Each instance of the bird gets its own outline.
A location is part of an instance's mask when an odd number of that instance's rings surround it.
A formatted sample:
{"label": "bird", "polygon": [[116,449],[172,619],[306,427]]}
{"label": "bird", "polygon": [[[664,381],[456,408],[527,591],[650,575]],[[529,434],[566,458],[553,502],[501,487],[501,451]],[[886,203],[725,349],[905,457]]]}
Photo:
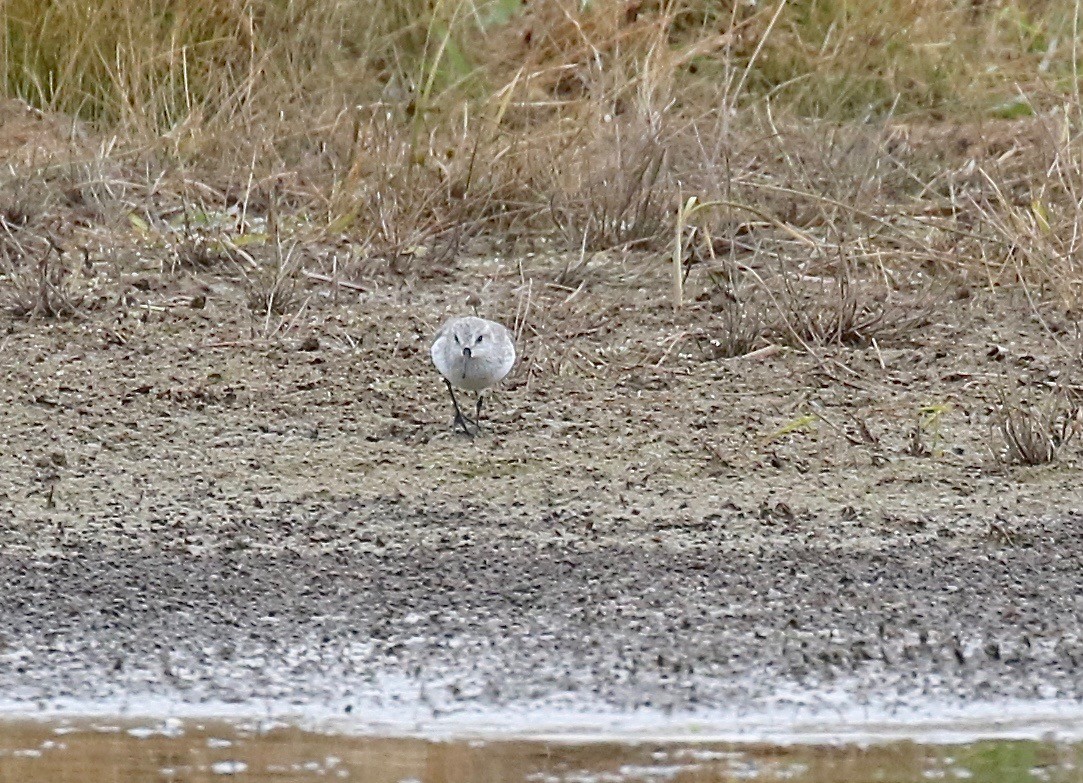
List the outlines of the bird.
{"label": "bird", "polygon": [[[514,340],[511,332],[500,323],[474,316],[450,318],[438,331],[430,348],[430,356],[434,366],[443,378],[450,394],[455,412],[454,426],[460,426],[468,437],[473,437],[481,430],[480,419],[485,390],[500,382],[510,371],[516,359]],[[473,421],[463,414],[455,395],[455,388],[478,392]],[[468,424],[472,424],[476,430],[472,433]]]}

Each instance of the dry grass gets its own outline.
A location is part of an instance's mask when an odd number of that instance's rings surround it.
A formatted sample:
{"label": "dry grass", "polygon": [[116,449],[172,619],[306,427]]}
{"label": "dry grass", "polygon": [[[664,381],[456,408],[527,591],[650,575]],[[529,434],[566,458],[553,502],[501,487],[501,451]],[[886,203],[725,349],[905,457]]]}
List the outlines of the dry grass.
{"label": "dry grass", "polygon": [[0,209],[0,298],[6,310],[17,317],[54,319],[72,317],[81,311],[89,293],[77,279],[82,277],[76,263],[62,245],[62,226],[56,215],[58,200],[56,191],[45,184],[29,178],[13,177],[8,183]]}
{"label": "dry grass", "polygon": [[0,290],[6,309],[18,317],[51,319],[73,317],[80,313],[90,292],[76,280],[77,274],[70,259],[54,238],[47,233],[32,233],[24,229],[16,229],[5,220],[3,226],[3,249],[0,261],[0,279],[4,284]]}
{"label": "dry grass", "polygon": [[712,328],[698,336],[700,346],[706,356],[713,359],[724,359],[744,356],[761,346],[766,334],[763,317],[760,309],[740,299],[730,298],[721,306],[712,324]]}
{"label": "dry grass", "polygon": [[700,303],[707,308],[710,314],[709,325],[696,335],[698,344],[705,357],[712,359],[726,359],[744,356],[767,343],[773,321],[772,304],[754,284],[744,284],[740,275],[732,264],[705,274],[710,284],[699,297]]}
{"label": "dry grass", "polygon": [[[655,254],[674,267],[673,298],[681,306],[683,286],[711,287],[700,271],[725,258],[767,275],[782,270],[778,309],[793,343],[854,345],[921,322],[894,310],[892,293],[933,274],[991,288],[1022,283],[1036,303],[1047,295],[1072,308],[1082,293],[1078,263],[1083,215],[1080,100],[1073,76],[1081,51],[1076,9],[1048,0],[873,2],[708,3],[703,0],[589,3],[560,0],[526,4],[510,0],[301,0],[167,4],[112,0],[97,3],[12,1],[4,5],[0,65],[7,93],[80,125],[79,152],[40,154],[19,140],[0,140],[0,155],[22,177],[56,179],[61,168],[73,172],[57,198],[24,207],[90,223],[124,225],[133,213],[170,246],[164,272],[254,267],[237,243],[276,208],[297,242],[350,240],[358,274],[435,274],[480,238],[553,238],[557,250],[582,254],[619,248]],[[688,217],[710,252],[662,258],[677,232],[677,210],[691,195],[710,207]],[[204,215],[240,214],[228,230],[180,227],[170,220],[195,204]],[[736,352],[755,343],[761,328],[736,310],[727,314]],[[861,269],[860,279],[838,273],[838,257]]]}
{"label": "dry grass", "polygon": [[1069,402],[1063,394],[1052,394],[1039,404],[1031,404],[1003,396],[998,414],[997,429],[1005,447],[998,453],[1007,464],[1030,465],[1041,465],[1055,461],[1061,449],[1073,439],[1078,432],[1080,421],[1080,408]]}
{"label": "dry grass", "polygon": [[798,347],[837,345],[864,346],[877,339],[881,343],[906,336],[931,319],[936,300],[929,294],[908,297],[905,301],[879,281],[859,276],[849,265],[845,265],[831,278],[782,275],[782,290],[773,298],[778,308],[775,331],[779,340]]}
{"label": "dry grass", "polygon": [[551,189],[550,211],[554,222],[570,246],[592,251],[620,248],[657,248],[670,225],[675,193],[668,180],[666,145],[644,128],[638,134],[621,128],[622,123],[616,121],[614,129],[598,133],[583,149],[577,150],[576,160],[561,168],[568,183],[555,182]]}
{"label": "dry grass", "polygon": [[307,307],[302,270],[305,253],[300,240],[288,234],[283,225],[278,201],[273,199],[267,221],[266,242],[252,246],[251,251],[233,246],[242,259],[237,265],[241,278],[247,306],[253,317],[251,326],[253,334],[267,338],[293,330],[299,325]]}
{"label": "dry grass", "polygon": [[167,251],[163,260],[163,266],[168,273],[173,274],[183,271],[205,272],[226,270],[243,261],[242,252],[233,242],[229,232],[221,226],[216,226],[205,221],[195,222],[190,212],[184,211],[181,227],[175,231],[169,231],[165,242]]}

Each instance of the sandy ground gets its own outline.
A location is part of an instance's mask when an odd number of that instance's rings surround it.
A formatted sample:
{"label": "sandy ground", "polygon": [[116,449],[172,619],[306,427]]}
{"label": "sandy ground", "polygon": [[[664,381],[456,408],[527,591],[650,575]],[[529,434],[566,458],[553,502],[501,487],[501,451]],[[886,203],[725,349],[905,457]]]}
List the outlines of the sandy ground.
{"label": "sandy ground", "polygon": [[[30,321],[3,315],[0,328],[0,695],[28,706],[148,693],[182,702],[306,702],[341,711],[406,698],[437,711],[544,701],[626,708],[753,710],[840,688],[857,703],[887,704],[920,695],[943,703],[1083,697],[1083,490],[1075,441],[1047,467],[1007,466],[997,459],[996,403],[1005,389],[1042,392],[1053,382],[1070,384],[1072,338],[1051,310],[1036,314],[1021,296],[977,290],[941,297],[927,324],[861,347],[828,346],[811,355],[790,349],[738,359],[712,358],[709,339],[724,327],[715,304],[692,283],[689,308],[675,316],[665,297],[667,273],[651,258],[616,259],[596,269],[582,288],[552,286],[560,262],[539,257],[466,263],[440,279],[374,276],[361,293],[312,284],[304,312],[270,320],[250,314],[243,285],[226,274],[172,274],[108,260],[115,300],[74,320]],[[478,288],[482,314],[520,323],[521,361],[490,408],[489,431],[473,441],[453,432],[445,391],[427,362],[428,336]]]}

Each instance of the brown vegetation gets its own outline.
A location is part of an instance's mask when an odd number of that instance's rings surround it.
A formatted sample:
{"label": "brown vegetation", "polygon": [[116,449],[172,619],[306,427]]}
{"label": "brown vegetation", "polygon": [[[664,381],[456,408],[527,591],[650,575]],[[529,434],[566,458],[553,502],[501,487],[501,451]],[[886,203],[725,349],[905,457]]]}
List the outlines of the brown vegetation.
{"label": "brown vegetation", "polygon": [[[18,318],[58,318],[129,301],[133,275],[144,288],[191,277],[196,302],[218,283],[242,289],[256,335],[268,338],[298,327],[313,293],[339,296],[447,278],[463,258],[549,255],[559,270],[545,281],[586,325],[561,324],[562,334],[592,334],[606,318],[584,302],[597,287],[643,275],[646,296],[703,318],[673,322],[678,335],[658,360],[693,338],[708,358],[734,357],[785,346],[819,358],[829,350],[901,345],[973,292],[1013,292],[1062,348],[1081,304],[1080,243],[1083,232],[1083,108],[1078,95],[1079,8],[1038,0],[875,2],[708,3],[698,0],[521,3],[511,0],[330,0],[161,4],[116,0],[95,4],[12,0],[3,9],[3,188],[0,284],[8,312]],[[533,282],[520,268],[512,316],[520,336],[545,331]],[[667,270],[665,286],[642,269]],[[1008,443],[1027,439],[1005,424]]]}

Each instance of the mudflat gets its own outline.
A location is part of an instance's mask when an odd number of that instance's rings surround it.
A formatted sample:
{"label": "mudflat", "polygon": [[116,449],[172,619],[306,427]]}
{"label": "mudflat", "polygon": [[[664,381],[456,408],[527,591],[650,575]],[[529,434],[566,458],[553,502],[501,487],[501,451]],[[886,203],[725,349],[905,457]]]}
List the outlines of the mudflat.
{"label": "mudflat", "polygon": [[[660,296],[668,274],[658,259],[630,256],[600,264],[576,284],[555,283],[561,262],[539,256],[507,261],[490,254],[436,278],[373,278],[359,292],[309,280],[303,288],[304,317],[264,318],[249,311],[243,286],[226,275],[122,270],[113,282],[123,301],[64,321],[3,317],[0,347],[0,692],[7,701],[35,705],[155,694],[183,703],[318,702],[338,712],[406,699],[433,711],[543,702],[673,710],[786,706],[832,690],[880,706],[920,695],[946,703],[1079,697],[1083,692],[1083,501],[1077,443],[1072,439],[1044,466],[1010,465],[998,414],[1006,397],[1073,386],[1064,348],[1074,337],[1019,296],[973,290],[941,293],[920,327],[901,328],[862,344],[791,347],[765,333],[757,353],[722,359],[714,348],[727,327],[707,287],[678,313]],[[452,430],[445,390],[427,358],[434,328],[479,290],[482,313],[516,328],[521,359],[488,409],[487,431],[471,441]]]}

